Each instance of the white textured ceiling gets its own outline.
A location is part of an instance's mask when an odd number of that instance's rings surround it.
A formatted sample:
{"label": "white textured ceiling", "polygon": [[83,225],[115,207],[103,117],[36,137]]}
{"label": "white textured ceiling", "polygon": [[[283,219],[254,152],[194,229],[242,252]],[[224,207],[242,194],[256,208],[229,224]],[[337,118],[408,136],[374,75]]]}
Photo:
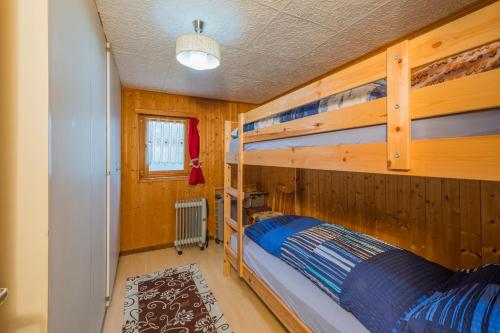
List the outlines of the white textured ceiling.
{"label": "white textured ceiling", "polygon": [[[364,54],[447,16],[477,0],[208,0],[96,0],[107,38],[111,44],[123,85],[150,90],[237,101],[260,103],[314,78]],[[204,33],[218,40],[221,44],[222,58],[221,67],[211,71],[196,71],[182,66],[175,60],[175,37],[193,31],[192,21],[198,17],[206,22]]]}

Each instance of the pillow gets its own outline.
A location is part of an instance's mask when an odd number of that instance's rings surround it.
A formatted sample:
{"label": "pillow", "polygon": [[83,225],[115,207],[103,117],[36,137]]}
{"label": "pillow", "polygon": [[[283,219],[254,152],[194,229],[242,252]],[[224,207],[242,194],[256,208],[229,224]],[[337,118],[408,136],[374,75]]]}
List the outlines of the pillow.
{"label": "pillow", "polygon": [[427,297],[423,297],[412,306],[399,320],[395,331],[400,332],[500,332],[500,264],[491,264],[472,271],[468,270],[455,273],[449,281],[438,291]]}
{"label": "pillow", "polygon": [[341,286],[340,305],[348,311],[352,312],[363,325],[371,332],[390,332],[401,317],[419,298],[440,288],[453,276],[454,272],[444,267],[426,260],[410,252],[396,248],[376,255],[355,265],[347,276]]}

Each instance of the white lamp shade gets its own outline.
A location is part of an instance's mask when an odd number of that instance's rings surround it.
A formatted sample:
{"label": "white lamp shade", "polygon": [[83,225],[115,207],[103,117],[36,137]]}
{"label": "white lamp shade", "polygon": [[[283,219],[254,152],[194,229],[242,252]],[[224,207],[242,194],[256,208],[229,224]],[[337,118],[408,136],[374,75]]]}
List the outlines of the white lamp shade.
{"label": "white lamp shade", "polygon": [[207,36],[195,33],[183,35],[178,37],[176,41],[176,59],[183,65],[198,70],[203,70],[214,69],[220,65],[220,48],[218,42]]}

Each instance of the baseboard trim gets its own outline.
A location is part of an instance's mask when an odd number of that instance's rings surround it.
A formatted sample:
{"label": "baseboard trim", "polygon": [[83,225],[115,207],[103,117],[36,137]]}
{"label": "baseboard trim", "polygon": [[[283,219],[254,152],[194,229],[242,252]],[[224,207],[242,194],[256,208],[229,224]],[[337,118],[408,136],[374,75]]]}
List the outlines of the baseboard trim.
{"label": "baseboard trim", "polygon": [[[174,247],[174,243],[168,243],[166,244],[162,244],[151,246],[140,248],[121,251],[120,252],[120,256],[125,256],[138,253],[163,249]],[[209,234],[208,239],[209,240],[214,240],[214,236],[210,235]]]}
{"label": "baseboard trim", "polygon": [[162,244],[140,248],[127,250],[123,251],[120,251],[120,256],[125,256],[129,255],[134,254],[151,251],[169,248],[174,247],[174,243],[169,243],[165,244]]}

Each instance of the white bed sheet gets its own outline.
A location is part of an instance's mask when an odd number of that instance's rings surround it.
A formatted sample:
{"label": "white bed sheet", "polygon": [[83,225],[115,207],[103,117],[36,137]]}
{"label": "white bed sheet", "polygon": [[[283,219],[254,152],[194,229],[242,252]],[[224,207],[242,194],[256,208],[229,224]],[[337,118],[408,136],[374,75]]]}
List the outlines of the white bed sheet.
{"label": "white bed sheet", "polygon": [[[342,308],[326,294],[300,273],[278,258],[271,255],[250,239],[245,236],[243,240],[243,253],[244,261],[249,268],[262,280],[296,313],[301,320],[315,332],[322,333],[366,333],[368,331],[353,315]],[[233,234],[231,241],[231,247],[237,253],[237,235]]]}

